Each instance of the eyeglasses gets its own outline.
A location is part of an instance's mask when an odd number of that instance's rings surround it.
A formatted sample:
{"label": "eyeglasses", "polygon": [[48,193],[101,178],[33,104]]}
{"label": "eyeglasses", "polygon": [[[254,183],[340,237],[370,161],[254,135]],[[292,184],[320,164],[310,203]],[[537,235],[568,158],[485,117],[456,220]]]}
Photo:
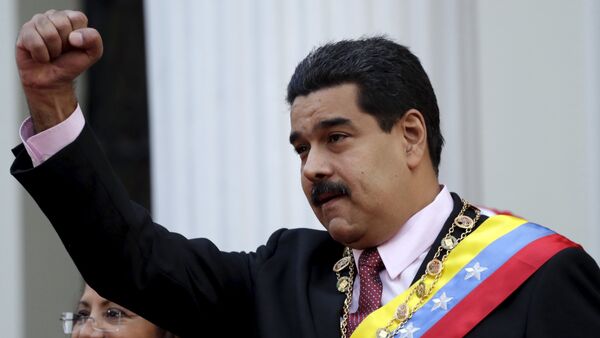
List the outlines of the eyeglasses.
{"label": "eyeglasses", "polygon": [[119,331],[122,324],[122,319],[123,315],[120,311],[113,309],[108,309],[103,313],[102,317],[97,319],[93,317],[70,312],[63,312],[60,319],[62,323],[62,329],[65,334],[69,334],[76,333],[82,330],[88,320],[90,321],[93,330],[103,332],[115,332]]}

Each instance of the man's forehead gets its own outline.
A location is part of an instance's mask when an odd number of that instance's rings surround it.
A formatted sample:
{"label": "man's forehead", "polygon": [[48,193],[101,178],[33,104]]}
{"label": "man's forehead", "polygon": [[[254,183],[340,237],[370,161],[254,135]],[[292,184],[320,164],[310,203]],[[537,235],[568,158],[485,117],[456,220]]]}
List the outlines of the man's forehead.
{"label": "man's forehead", "polygon": [[299,133],[304,134],[317,130],[340,125],[348,125],[357,124],[357,119],[361,119],[364,112],[357,106],[357,88],[355,84],[348,83],[320,89],[303,96],[296,97],[290,109],[291,131],[291,136]]}

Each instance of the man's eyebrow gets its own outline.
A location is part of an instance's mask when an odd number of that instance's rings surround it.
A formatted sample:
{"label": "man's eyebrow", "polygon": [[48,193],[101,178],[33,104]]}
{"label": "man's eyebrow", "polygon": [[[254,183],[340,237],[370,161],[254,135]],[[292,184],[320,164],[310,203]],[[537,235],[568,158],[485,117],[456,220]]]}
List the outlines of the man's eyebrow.
{"label": "man's eyebrow", "polygon": [[[315,129],[325,129],[341,125],[352,125],[352,121],[349,119],[341,117],[336,117],[334,118],[326,119],[319,122],[315,127]],[[289,138],[289,142],[292,144],[300,137],[300,133],[296,131],[295,131],[290,134]]]}
{"label": "man's eyebrow", "polygon": [[353,123],[349,119],[341,117],[336,117],[334,118],[328,119],[320,121],[317,126],[316,129],[325,129],[341,125],[350,125]]}

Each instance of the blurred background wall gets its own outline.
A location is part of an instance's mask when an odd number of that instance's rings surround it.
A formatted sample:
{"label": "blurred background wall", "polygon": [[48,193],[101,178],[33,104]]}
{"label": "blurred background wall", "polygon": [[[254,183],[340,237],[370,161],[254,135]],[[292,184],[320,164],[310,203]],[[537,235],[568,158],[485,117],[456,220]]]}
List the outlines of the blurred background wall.
{"label": "blurred background wall", "polygon": [[[513,212],[560,231],[580,243],[596,258],[600,260],[600,224],[595,220],[600,201],[600,2],[592,0],[466,0],[280,1],[204,0],[146,1],[136,0],[79,2],[74,0],[0,0],[0,101],[5,109],[0,118],[0,144],[5,150],[0,157],[6,175],[0,175],[0,199],[2,214],[0,301],[0,324],[6,337],[61,337],[58,319],[61,311],[72,309],[81,291],[81,279],[47,220],[7,172],[13,156],[7,150],[18,143],[17,128],[27,113],[14,67],[13,46],[19,27],[34,14],[52,8],[85,8],[90,20],[102,32],[106,45],[104,61],[79,82],[80,96],[89,123],[100,132],[101,142],[133,197],[151,209],[156,219],[170,228],[191,236],[208,236],[226,250],[250,250],[264,241],[273,228],[303,226],[319,227],[299,189],[298,162],[286,141],[289,132],[288,109],[284,102],[285,86],[294,66],[314,46],[328,40],[383,33],[406,45],[419,56],[430,75],[440,103],[442,124],[447,143],[442,156],[441,181],[469,200]],[[148,99],[144,74],[140,74],[139,67],[148,69]]]}
{"label": "blurred background wall", "polygon": [[507,210],[552,227],[580,242],[597,258],[600,232],[593,219],[600,203],[598,174],[599,164],[598,79],[599,13],[597,1],[519,1],[426,1],[418,0],[338,1],[334,0],[244,1],[177,1],[169,3],[149,0],[146,5],[150,101],[152,177],[154,215],[158,221],[189,236],[208,236],[226,250],[251,250],[277,227],[319,226],[299,188],[298,160],[284,140],[289,132],[288,108],[283,101],[286,83],[297,62],[313,47],[327,41],[384,33],[412,49],[427,69],[439,99],[443,132],[448,142],[442,154],[441,181],[470,200],[488,206]]}

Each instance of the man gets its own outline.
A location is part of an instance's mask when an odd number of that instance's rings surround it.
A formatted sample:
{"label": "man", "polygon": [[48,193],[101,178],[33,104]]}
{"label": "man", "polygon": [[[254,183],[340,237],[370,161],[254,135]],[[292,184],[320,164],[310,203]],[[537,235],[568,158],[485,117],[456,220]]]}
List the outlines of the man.
{"label": "man", "polygon": [[[186,239],[153,223],[147,212],[129,200],[104,157],[77,104],[72,84],[75,78],[102,56],[102,41],[97,31],[88,27],[83,13],[51,11],[36,16],[23,26],[17,41],[16,62],[32,116],[20,130],[24,143],[13,150],[16,157],[11,172],[33,196],[52,223],[86,281],[103,296],[120,303],[181,337],[215,336],[286,337],[595,337],[600,330],[600,272],[597,265],[579,246],[545,228],[514,217],[488,215],[438,184],[437,175],[443,141],[439,128],[439,113],[433,89],[417,58],[404,47],[383,38],[336,42],[316,49],[299,64],[289,84],[287,98],[291,106],[291,131],[289,140],[300,157],[302,187],[314,211],[328,232],[302,229],[278,231],[254,253],[222,253],[207,239]],[[119,288],[112,288],[118,278]]]}

